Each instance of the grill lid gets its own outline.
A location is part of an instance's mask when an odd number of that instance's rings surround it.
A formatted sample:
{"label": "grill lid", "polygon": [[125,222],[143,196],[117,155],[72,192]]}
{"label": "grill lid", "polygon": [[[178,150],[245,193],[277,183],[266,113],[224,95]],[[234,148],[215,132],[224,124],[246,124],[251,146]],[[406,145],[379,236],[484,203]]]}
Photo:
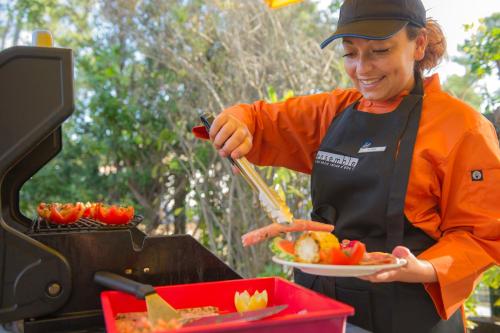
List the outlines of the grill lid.
{"label": "grill lid", "polygon": [[[65,257],[56,251],[26,235],[31,221],[19,212],[19,192],[23,184],[60,151],[62,145],[61,138],[61,123],[72,114],[74,106],[72,53],[70,49],[16,46],[0,52],[0,99],[1,103],[0,118],[0,283],[0,322],[9,321],[46,314],[58,309],[68,300],[71,289],[71,269]],[[57,280],[57,287],[52,287]]]}

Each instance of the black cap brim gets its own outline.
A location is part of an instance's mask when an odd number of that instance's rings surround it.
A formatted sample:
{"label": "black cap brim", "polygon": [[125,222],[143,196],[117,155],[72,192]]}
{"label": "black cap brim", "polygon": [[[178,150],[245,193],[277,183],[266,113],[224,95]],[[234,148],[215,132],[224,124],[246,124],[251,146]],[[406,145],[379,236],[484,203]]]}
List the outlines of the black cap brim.
{"label": "black cap brim", "polygon": [[321,49],[324,48],[337,38],[350,37],[378,40],[383,40],[389,38],[398,32],[410,22],[403,20],[379,20],[368,20],[358,21],[346,24],[338,28],[333,35],[328,38],[320,44]]}

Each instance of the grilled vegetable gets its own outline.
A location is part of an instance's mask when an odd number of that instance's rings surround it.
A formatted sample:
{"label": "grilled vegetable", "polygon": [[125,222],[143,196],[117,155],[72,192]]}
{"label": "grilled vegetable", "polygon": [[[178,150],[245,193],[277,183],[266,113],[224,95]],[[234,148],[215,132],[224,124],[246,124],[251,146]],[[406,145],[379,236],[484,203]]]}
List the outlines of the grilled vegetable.
{"label": "grilled vegetable", "polygon": [[311,231],[305,233],[299,237],[295,244],[295,260],[299,262],[310,263],[329,263],[331,251],[334,248],[339,248],[340,246],[337,238],[333,234],[326,232]]}
{"label": "grilled vegetable", "polygon": [[50,204],[42,203],[40,203],[37,208],[38,215],[42,218],[46,220],[49,220],[50,214]]}
{"label": "grilled vegetable", "polygon": [[94,203],[86,202],[88,203],[84,204],[84,210],[83,217],[86,218],[94,219],[96,216],[97,210],[100,204],[98,203]]}
{"label": "grilled vegetable", "polygon": [[134,206],[124,206],[112,205],[98,204],[97,208],[96,206],[95,216],[94,218],[104,223],[109,224],[124,224],[129,223],[132,219],[134,215]]}
{"label": "grilled vegetable", "polygon": [[284,239],[281,237],[276,237],[269,243],[269,247],[272,252],[279,258],[289,261],[293,261],[295,257],[294,246],[295,248],[295,243],[291,241]]}
{"label": "grilled vegetable", "polygon": [[266,307],[268,302],[268,295],[266,290],[259,292],[257,289],[251,297],[247,290],[246,289],[243,293],[236,292],[234,296],[234,303],[236,308],[238,312],[250,311],[262,309]]}
{"label": "grilled vegetable", "polygon": [[39,216],[50,222],[58,224],[68,224],[75,223],[78,219],[82,217],[84,209],[83,205],[80,203],[72,204],[68,203],[64,204],[56,203],[48,204],[44,203],[40,203],[37,208]]}
{"label": "grilled vegetable", "polygon": [[92,203],[88,202],[85,204],[78,202],[76,203],[67,203],[63,204],[59,203],[54,203],[48,204],[44,203],[40,203],[37,208],[38,215],[42,218],[50,222],[58,224],[68,224],[73,223],[82,217],[97,220],[103,223],[110,224],[125,224],[130,222],[134,216],[134,207],[130,206],[108,205],[100,203]]}
{"label": "grilled vegetable", "polygon": [[343,240],[339,248],[331,248],[331,259],[329,263],[336,265],[354,265],[359,264],[364,255],[366,251],[365,244],[359,241],[353,240]]}
{"label": "grilled vegetable", "polygon": [[365,244],[360,241],[344,239],[340,244],[338,240],[333,234],[328,232],[316,231],[307,231],[301,235],[297,241],[293,242],[276,236],[269,245],[270,250],[279,258],[289,261],[308,263],[330,264],[337,265],[367,265],[392,263],[396,262],[395,257],[391,254],[379,252],[367,253]]}

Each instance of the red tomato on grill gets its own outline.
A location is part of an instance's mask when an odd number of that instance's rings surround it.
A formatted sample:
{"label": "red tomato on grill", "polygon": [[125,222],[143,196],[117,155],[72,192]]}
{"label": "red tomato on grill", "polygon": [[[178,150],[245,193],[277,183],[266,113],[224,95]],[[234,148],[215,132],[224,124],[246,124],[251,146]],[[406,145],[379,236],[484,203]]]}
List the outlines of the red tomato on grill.
{"label": "red tomato on grill", "polygon": [[98,203],[94,203],[86,202],[88,203],[84,204],[84,208],[83,217],[86,218],[93,219],[96,217],[96,213],[97,209],[100,204]]}
{"label": "red tomato on grill", "polygon": [[70,224],[75,222],[82,217],[84,210],[83,204],[79,203],[74,204],[70,203],[63,204],[57,203],[48,204],[44,203],[40,203],[37,208],[39,216],[48,221],[57,224]]}
{"label": "red tomato on grill", "polygon": [[38,215],[42,218],[48,220],[50,216],[50,204],[42,203],[40,203],[37,208]]}
{"label": "red tomato on grill", "polygon": [[108,224],[124,224],[129,223],[132,219],[134,215],[134,206],[124,206],[112,205],[98,204],[95,211],[96,216],[94,217],[99,221]]}

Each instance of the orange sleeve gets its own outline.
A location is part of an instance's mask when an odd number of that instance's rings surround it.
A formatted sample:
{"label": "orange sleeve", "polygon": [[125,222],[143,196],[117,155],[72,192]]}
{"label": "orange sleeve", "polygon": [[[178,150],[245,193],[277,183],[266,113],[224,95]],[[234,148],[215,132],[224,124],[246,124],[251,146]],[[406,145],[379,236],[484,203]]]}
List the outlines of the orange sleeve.
{"label": "orange sleeve", "polygon": [[475,127],[465,133],[454,147],[449,155],[437,168],[442,183],[441,202],[441,228],[442,236],[436,244],[421,254],[418,258],[428,260],[437,271],[438,283],[424,284],[441,317],[447,319],[458,309],[472,292],[484,271],[500,261],[500,152],[498,140],[492,125],[481,116]]}
{"label": "orange sleeve", "polygon": [[252,104],[241,104],[233,106],[223,111],[236,117],[244,122],[253,136],[253,146],[247,157],[250,162],[259,165],[270,165],[284,167],[305,173],[311,173],[313,163],[316,152],[333,118],[361,95],[353,90],[345,90],[337,89],[332,92],[305,96],[294,97],[278,103],[267,103],[263,101],[258,101]]}

